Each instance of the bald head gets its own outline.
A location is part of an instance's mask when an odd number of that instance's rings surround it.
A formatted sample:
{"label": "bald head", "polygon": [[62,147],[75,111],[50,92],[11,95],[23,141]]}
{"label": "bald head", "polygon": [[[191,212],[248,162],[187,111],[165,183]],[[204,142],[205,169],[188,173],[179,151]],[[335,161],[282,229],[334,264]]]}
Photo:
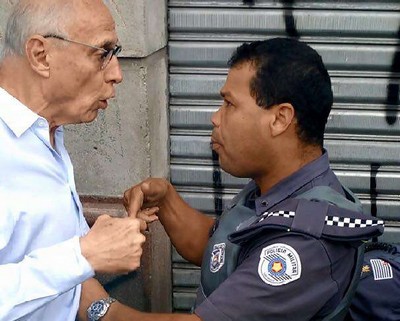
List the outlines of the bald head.
{"label": "bald head", "polygon": [[30,36],[35,35],[57,34],[57,35],[68,38],[72,26],[76,25],[77,21],[77,13],[81,13],[89,11],[93,12],[100,10],[107,14],[110,14],[105,5],[103,0],[19,0],[13,7],[6,27],[3,46],[0,56],[1,60],[6,57],[12,55],[18,55],[23,56],[25,53],[25,45]]}

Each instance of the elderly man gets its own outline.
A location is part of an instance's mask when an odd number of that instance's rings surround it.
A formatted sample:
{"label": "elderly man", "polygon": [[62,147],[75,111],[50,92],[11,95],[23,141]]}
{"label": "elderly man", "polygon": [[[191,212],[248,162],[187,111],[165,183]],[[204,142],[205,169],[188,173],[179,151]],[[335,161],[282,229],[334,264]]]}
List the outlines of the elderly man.
{"label": "elderly man", "polygon": [[7,26],[0,64],[0,306],[0,320],[71,321],[75,320],[79,304],[82,282],[93,277],[95,272],[112,273],[124,273],[134,270],[140,265],[141,247],[145,239],[140,232],[140,220],[133,218],[112,218],[106,215],[100,217],[90,231],[83,217],[82,208],[75,186],[72,166],[67,152],[63,144],[63,125],[90,122],[96,118],[99,110],[107,108],[108,100],[115,95],[115,85],[122,81],[121,69],[116,56],[120,51],[114,21],[107,8],[101,0],[21,0],[14,7]]}
{"label": "elderly man", "polygon": [[[215,220],[191,208],[165,179],[150,179],[135,186],[125,193],[126,205],[131,215],[136,216],[139,209],[157,205],[160,209],[158,216],[177,250],[187,260],[201,266],[201,283],[193,315],[141,313],[118,304],[113,305],[103,320],[156,321],[176,320],[187,321],[246,321],[321,320],[335,310],[348,288],[355,265],[357,249],[363,240],[381,234],[384,223],[362,213],[360,203],[350,191],[342,186],[330,167],[327,152],[323,147],[324,130],[333,100],[330,79],[320,56],[305,43],[289,39],[277,38],[241,45],[230,59],[230,69],[221,93],[223,104],[212,116],[213,130],[211,140],[213,150],[218,153],[220,164],[224,170],[238,177],[248,177],[253,179],[236,197],[219,219]],[[82,306],[88,306],[93,299],[108,296],[101,288],[94,290],[95,280],[83,285]],[[148,216],[148,221],[156,217]]]}

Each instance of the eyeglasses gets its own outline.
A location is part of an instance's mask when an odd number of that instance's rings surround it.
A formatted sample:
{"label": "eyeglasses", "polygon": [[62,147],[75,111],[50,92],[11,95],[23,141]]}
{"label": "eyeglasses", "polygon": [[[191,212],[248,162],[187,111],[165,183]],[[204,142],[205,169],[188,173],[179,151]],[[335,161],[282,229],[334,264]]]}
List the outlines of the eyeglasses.
{"label": "eyeglasses", "polygon": [[71,40],[57,35],[49,34],[42,37],[47,38],[53,38],[68,42],[77,44],[92,48],[100,51],[104,53],[102,55],[101,57],[103,61],[102,63],[101,70],[105,69],[111,60],[113,56],[118,56],[122,49],[122,46],[118,45],[115,45],[115,47],[111,49],[107,49],[91,45],[77,41]]}

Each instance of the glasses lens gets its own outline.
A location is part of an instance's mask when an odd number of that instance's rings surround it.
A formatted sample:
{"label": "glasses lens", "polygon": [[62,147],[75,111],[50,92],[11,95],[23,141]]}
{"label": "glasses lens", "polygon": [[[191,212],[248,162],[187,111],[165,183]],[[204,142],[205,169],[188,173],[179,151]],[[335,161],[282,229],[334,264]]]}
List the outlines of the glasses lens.
{"label": "glasses lens", "polygon": [[116,45],[116,46],[113,50],[115,56],[118,56],[122,49],[122,46],[118,45]]}
{"label": "glasses lens", "polygon": [[105,57],[103,62],[102,69],[104,69],[109,63],[114,55],[117,56],[121,52],[122,48],[121,46],[117,45],[112,49],[108,51]]}

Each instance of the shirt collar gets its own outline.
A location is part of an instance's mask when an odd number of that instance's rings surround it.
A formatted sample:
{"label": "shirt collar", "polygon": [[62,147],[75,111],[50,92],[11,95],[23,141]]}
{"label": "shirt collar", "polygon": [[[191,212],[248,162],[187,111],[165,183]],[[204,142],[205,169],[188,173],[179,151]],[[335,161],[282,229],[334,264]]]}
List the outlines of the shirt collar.
{"label": "shirt collar", "polygon": [[34,124],[37,119],[41,117],[35,113],[17,99],[8,93],[7,91],[0,87],[0,117],[14,133],[18,138],[28,129]]}
{"label": "shirt collar", "polygon": [[323,153],[320,157],[304,166],[299,170],[283,180],[276,185],[270,190],[256,199],[256,210],[257,214],[261,214],[296,192],[312,182],[316,178],[329,170],[329,160],[327,151],[324,149]]}

